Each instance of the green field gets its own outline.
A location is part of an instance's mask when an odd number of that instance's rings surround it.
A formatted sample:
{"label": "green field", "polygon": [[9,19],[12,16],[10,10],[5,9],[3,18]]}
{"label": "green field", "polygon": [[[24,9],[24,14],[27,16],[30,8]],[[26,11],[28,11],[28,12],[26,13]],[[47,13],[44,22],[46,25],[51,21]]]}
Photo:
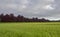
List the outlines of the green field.
{"label": "green field", "polygon": [[60,22],[48,22],[50,23],[46,22],[42,23],[38,23],[34,22],[36,23],[0,23],[0,37],[60,37]]}

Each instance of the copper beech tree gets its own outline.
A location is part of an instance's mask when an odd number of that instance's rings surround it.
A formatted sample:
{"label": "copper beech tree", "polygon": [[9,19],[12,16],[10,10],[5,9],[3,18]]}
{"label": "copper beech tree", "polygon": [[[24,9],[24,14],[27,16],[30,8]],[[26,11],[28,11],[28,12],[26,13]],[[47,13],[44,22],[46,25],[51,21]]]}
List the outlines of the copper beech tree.
{"label": "copper beech tree", "polygon": [[7,15],[9,14],[3,15],[5,14],[0,14],[0,21],[3,22],[48,22],[50,21],[44,18],[40,19],[36,18],[38,17],[34,18],[27,18],[23,16],[19,15],[18,16],[14,16],[14,14],[11,14]]}

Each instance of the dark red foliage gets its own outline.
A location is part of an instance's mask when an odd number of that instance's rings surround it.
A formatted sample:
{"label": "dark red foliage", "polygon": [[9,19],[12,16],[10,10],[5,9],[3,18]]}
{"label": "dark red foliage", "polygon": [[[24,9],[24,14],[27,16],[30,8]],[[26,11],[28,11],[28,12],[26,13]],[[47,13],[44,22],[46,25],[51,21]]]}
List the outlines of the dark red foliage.
{"label": "dark red foliage", "polygon": [[40,19],[36,18],[32,18],[32,19],[24,17],[25,16],[18,15],[17,17],[13,15],[15,14],[9,14],[11,15],[5,14],[7,15],[1,14],[0,17],[0,21],[3,22],[48,22],[50,21],[44,18]]}

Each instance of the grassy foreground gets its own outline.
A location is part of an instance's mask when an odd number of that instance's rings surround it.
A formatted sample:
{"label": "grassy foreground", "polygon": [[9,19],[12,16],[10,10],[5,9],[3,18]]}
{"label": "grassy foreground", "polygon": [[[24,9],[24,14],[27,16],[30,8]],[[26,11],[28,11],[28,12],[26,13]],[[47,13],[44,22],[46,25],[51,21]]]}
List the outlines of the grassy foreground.
{"label": "grassy foreground", "polygon": [[0,23],[0,37],[60,37],[60,23],[58,22],[49,22],[51,23],[45,22],[47,23]]}

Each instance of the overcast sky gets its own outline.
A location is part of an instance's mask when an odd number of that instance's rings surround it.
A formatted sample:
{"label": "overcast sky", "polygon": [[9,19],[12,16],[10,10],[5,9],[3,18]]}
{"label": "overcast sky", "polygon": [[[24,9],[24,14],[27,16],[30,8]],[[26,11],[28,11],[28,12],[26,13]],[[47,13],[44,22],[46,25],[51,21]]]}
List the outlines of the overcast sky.
{"label": "overcast sky", "polygon": [[52,19],[50,20],[55,19],[60,19],[60,0],[0,0],[0,15],[2,13],[6,14],[7,12],[7,14],[14,13],[16,15],[20,14],[21,15],[25,16],[26,17],[34,17],[43,18],[43,17],[48,19]]}

